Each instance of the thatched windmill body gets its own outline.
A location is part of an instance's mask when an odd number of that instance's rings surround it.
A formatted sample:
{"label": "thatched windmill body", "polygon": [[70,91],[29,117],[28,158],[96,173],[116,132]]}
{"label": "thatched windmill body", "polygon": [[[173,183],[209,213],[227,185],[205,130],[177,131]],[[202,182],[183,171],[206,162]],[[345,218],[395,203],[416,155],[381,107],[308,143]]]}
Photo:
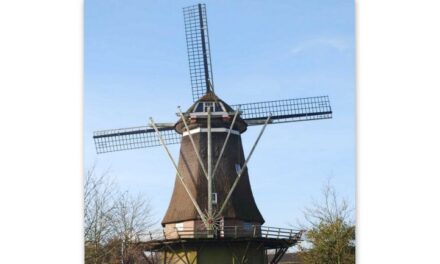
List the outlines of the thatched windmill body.
{"label": "thatched windmill body", "polygon": [[[264,220],[254,200],[248,174],[247,165],[260,138],[268,124],[331,118],[332,113],[328,96],[251,103],[238,105],[229,105],[218,97],[214,91],[205,4],[199,4],[184,8],[185,26],[194,104],[184,112],[178,109],[179,120],[175,123],[156,123],[150,118],[150,126],[100,131],[95,132],[94,136],[97,152],[101,153],[162,145],[176,170],[176,178],[174,189],[168,209],[162,221],[163,231],[159,236],[152,234],[143,242],[145,249],[154,252],[161,252],[161,262],[166,263],[222,263],[267,263],[266,251],[274,249],[275,254],[270,263],[277,263],[289,247],[297,243],[301,235],[301,231],[263,226]],[[249,154],[244,156],[241,137],[248,127],[258,125],[263,126]],[[179,160],[176,162],[168,149],[167,145],[181,143]]]}

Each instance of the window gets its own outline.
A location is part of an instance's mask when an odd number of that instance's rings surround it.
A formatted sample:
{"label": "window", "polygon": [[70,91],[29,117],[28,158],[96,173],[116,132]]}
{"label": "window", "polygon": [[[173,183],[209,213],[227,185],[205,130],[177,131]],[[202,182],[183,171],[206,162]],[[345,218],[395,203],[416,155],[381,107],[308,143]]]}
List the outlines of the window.
{"label": "window", "polygon": [[176,223],[175,226],[176,230],[179,231],[183,231],[184,228],[183,223]]}
{"label": "window", "polygon": [[243,224],[243,229],[246,231],[250,231],[251,230],[253,225],[251,224],[253,223],[245,222]]}
{"label": "window", "polygon": [[193,112],[196,113],[203,113],[201,112],[207,113],[209,108],[211,111],[212,112],[226,112],[226,110],[223,104],[219,102],[199,102],[194,108]]}
{"label": "window", "polygon": [[217,203],[217,193],[212,193],[212,202],[215,206]]}
{"label": "window", "polygon": [[203,103],[198,103],[195,108],[194,111],[195,112],[202,112],[203,110]]}
{"label": "window", "polygon": [[215,107],[217,112],[223,112],[221,111],[225,112],[225,110],[222,104],[220,103],[215,103]]}
{"label": "window", "polygon": [[208,110],[209,108],[211,112],[214,112],[214,104],[211,102],[205,102],[204,105],[204,112],[208,112]]}
{"label": "window", "polygon": [[239,174],[241,170],[241,165],[239,164],[235,164],[235,169],[237,174]]}

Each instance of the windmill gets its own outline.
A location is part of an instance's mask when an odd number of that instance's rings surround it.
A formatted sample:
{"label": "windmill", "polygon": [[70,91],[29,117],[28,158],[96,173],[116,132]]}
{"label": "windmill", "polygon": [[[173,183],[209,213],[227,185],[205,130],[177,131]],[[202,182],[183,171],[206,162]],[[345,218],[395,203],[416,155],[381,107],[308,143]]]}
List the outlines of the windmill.
{"label": "windmill", "polygon": [[[162,263],[267,263],[267,250],[276,250],[270,263],[277,263],[289,247],[297,243],[301,236],[301,231],[263,226],[264,220],[254,200],[249,179],[247,165],[267,125],[271,124],[332,118],[332,113],[329,98],[325,96],[291,99],[230,105],[219,98],[214,90],[206,8],[204,4],[198,4],[183,9],[193,101],[192,105],[185,111],[178,107],[178,121],[174,123],[157,123],[151,118],[148,126],[98,131],[93,135],[97,153],[101,153],[159,146],[163,147],[176,170],[176,178],[174,189],[168,209],[162,221],[163,230],[160,235],[152,234],[143,242],[146,250],[153,252],[161,252]],[[261,126],[261,130],[247,157],[244,155],[241,138],[248,126]],[[167,145],[180,143],[180,156],[177,163],[173,157]]]}

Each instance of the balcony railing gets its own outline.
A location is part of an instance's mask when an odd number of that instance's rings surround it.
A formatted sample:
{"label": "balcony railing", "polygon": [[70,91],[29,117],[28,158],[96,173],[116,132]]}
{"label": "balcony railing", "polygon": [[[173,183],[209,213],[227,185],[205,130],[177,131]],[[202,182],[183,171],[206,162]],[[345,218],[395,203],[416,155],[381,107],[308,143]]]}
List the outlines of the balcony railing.
{"label": "balcony railing", "polygon": [[151,232],[142,240],[146,241],[157,240],[182,239],[187,239],[208,238],[212,239],[237,238],[263,238],[272,239],[295,240],[300,240],[304,230],[295,230],[291,229],[260,226],[226,226],[214,231],[209,231],[205,229],[184,228],[164,229],[160,232]]}

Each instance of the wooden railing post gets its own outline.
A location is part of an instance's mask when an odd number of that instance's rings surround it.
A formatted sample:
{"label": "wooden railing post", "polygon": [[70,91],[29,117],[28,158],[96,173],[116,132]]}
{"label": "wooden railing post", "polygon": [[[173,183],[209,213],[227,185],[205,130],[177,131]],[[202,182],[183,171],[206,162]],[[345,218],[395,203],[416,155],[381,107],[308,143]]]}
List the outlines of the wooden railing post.
{"label": "wooden railing post", "polygon": [[254,225],[253,228],[253,237],[256,237],[256,227],[258,226]]}

